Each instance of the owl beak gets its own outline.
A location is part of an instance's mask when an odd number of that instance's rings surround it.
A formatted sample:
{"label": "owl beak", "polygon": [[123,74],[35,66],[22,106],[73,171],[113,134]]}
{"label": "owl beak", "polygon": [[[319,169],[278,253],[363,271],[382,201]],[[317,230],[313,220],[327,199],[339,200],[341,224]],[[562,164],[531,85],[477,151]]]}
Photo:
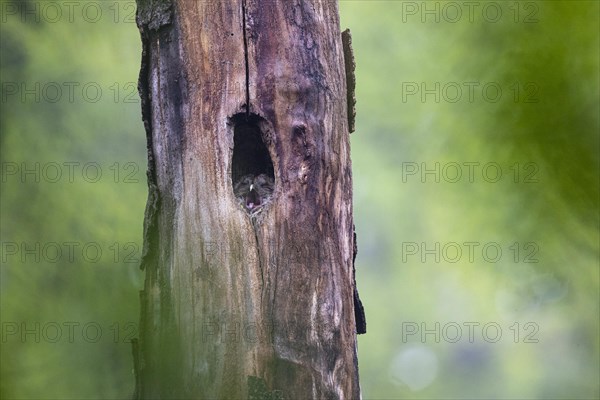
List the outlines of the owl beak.
{"label": "owl beak", "polygon": [[254,184],[251,184],[250,187],[250,191],[254,190],[253,189]]}

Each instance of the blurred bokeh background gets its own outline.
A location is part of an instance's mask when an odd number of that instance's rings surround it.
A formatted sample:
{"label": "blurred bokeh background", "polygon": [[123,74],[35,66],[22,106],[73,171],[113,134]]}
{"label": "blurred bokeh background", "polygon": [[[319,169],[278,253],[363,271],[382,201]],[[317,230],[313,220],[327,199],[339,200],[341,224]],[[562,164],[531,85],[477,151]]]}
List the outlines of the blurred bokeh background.
{"label": "blurred bokeh background", "polygon": [[[357,282],[367,314],[368,334],[359,337],[359,363],[364,399],[440,399],[444,398],[503,399],[594,399],[600,397],[599,301],[599,55],[600,18],[598,1],[340,1],[341,28],[351,27],[357,66],[357,130],[352,136],[355,216],[358,236]],[[139,293],[144,275],[138,268],[146,193],[146,147],[136,87],[141,51],[133,1],[29,1],[1,0],[0,207],[1,370],[0,397],[4,399],[125,399],[134,390],[129,339],[138,335]]]}

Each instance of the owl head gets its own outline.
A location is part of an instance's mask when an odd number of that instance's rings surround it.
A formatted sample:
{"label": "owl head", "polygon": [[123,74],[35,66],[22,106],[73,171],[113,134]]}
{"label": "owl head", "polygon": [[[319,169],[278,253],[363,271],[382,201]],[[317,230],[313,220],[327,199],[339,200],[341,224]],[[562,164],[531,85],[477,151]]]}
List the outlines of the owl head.
{"label": "owl head", "polygon": [[273,191],[273,179],[265,174],[260,174],[257,176],[249,174],[242,177],[234,186],[234,193],[239,202],[248,212],[253,213],[259,211],[271,198]]}

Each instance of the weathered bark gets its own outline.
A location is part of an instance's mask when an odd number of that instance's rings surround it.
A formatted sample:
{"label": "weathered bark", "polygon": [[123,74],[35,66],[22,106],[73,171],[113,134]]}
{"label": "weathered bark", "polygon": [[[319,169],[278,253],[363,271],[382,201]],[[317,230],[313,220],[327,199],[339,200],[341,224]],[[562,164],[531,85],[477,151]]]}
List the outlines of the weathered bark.
{"label": "weathered bark", "polygon": [[[141,294],[142,309],[136,368],[137,398],[359,398],[354,302],[352,196],[351,165],[349,149],[346,77],[336,1],[327,0],[275,1],[245,0],[201,1],[191,0],[138,0],[138,22],[144,47],[139,86],[148,141],[148,169],[149,195],[145,222],[142,266],[146,271],[145,287]],[[276,179],[272,201],[257,214],[251,215],[236,202],[231,183],[246,173],[267,173]]]}

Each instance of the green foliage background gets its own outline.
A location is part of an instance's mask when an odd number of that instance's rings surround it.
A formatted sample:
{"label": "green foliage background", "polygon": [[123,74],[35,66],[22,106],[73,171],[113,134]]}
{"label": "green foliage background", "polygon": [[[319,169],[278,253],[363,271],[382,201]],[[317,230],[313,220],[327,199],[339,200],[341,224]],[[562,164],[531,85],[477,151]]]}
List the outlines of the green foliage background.
{"label": "green foliage background", "polygon": [[[364,1],[340,1],[341,24],[352,29],[357,66],[357,130],[351,137],[359,251],[356,278],[367,313],[368,333],[359,337],[360,376],[364,399],[511,398],[599,398],[599,148],[599,3],[595,1],[516,1],[476,2],[471,16],[466,2]],[[47,4],[56,3],[66,13],[66,3],[1,0],[1,113],[0,118],[1,204],[1,397],[25,399],[127,399],[134,388],[129,340],[135,333],[143,274],[137,269],[147,188],[145,180],[145,139],[135,87],[142,48],[133,18],[134,2],[76,2],[73,15],[56,19]],[[82,170],[89,162],[99,166],[103,175],[95,182],[88,181],[96,169]],[[63,177],[53,184],[52,178],[51,162],[62,166]],[[20,175],[24,167],[32,168],[40,163],[39,183],[33,174]],[[76,162],[72,183],[64,163]],[[95,263],[94,246],[82,247],[95,242],[103,252]],[[487,243],[503,254],[481,253]],[[478,243],[471,259],[464,243]],[[67,82],[74,82],[74,99],[68,98]],[[502,88],[499,97],[483,87]],[[71,261],[67,246],[77,242]],[[58,98],[53,82],[63,89]],[[53,262],[56,247],[63,253]],[[95,23],[94,9],[102,10]],[[470,99],[467,84],[474,88]]]}

